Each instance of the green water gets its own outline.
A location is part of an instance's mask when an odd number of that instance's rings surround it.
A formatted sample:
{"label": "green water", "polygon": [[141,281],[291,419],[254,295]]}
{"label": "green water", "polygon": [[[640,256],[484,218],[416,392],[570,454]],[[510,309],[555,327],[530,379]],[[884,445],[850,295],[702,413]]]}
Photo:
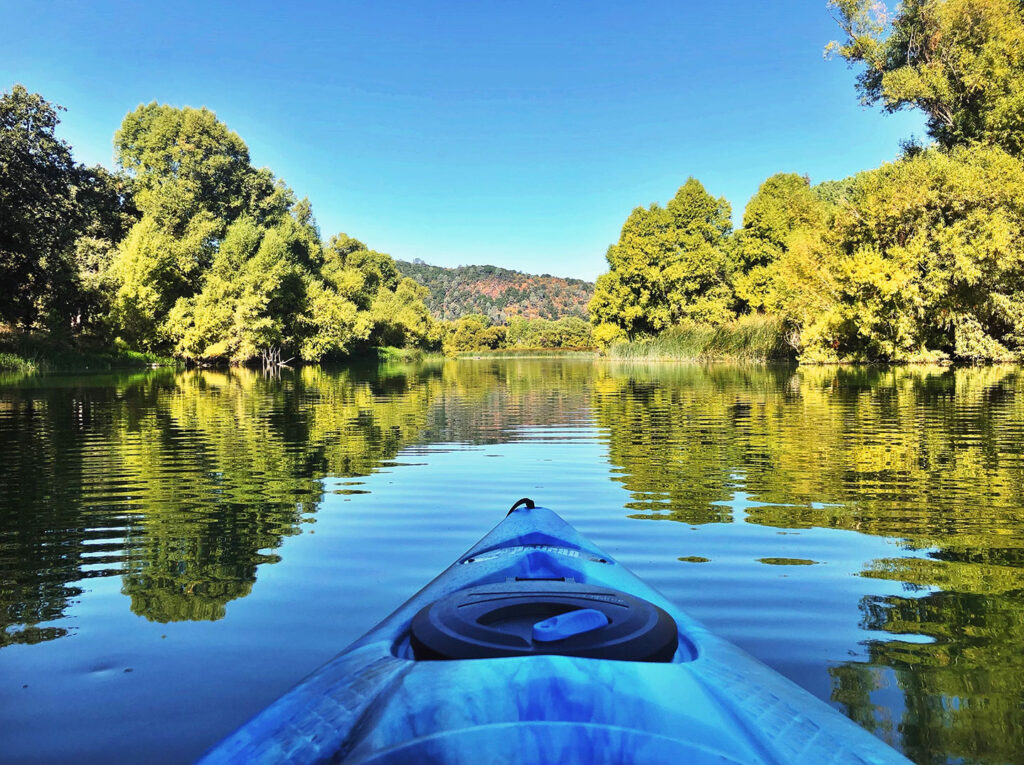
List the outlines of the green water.
{"label": "green water", "polygon": [[1024,376],[1017,368],[867,370],[630,364],[574,359],[457,361],[430,365],[286,371],[274,379],[248,370],[0,379],[0,760],[22,762],[189,761],[386,615],[497,523],[510,503],[524,494],[553,509],[684,609],[920,762],[1024,763]]}

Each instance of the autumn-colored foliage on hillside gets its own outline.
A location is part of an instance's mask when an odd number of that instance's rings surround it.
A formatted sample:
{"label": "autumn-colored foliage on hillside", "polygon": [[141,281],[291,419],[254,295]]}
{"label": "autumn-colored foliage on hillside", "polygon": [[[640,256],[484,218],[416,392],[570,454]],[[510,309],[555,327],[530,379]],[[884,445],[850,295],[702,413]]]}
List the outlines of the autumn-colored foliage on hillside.
{"label": "autumn-colored foliage on hillside", "polygon": [[593,283],[577,279],[567,279],[547,275],[534,275],[489,265],[465,266],[446,268],[427,264],[420,260],[410,262],[398,260],[396,264],[401,274],[430,289],[430,295],[426,300],[427,306],[436,318],[451,320],[472,314],[482,314],[497,323],[505,323],[516,317],[554,319],[565,317],[585,317],[588,303],[593,295]]}

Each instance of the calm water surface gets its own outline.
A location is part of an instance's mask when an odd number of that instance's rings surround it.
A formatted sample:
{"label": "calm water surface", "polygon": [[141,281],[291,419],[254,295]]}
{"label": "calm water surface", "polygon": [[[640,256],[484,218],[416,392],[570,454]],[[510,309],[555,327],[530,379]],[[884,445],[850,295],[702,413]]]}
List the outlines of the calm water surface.
{"label": "calm water surface", "polygon": [[553,509],[686,610],[921,763],[1024,763],[1024,374],[1016,368],[866,370],[624,364],[584,360],[514,360],[285,372],[277,379],[246,371],[0,379],[0,760],[14,762],[188,762],[385,616],[498,522],[511,502],[524,494]]}

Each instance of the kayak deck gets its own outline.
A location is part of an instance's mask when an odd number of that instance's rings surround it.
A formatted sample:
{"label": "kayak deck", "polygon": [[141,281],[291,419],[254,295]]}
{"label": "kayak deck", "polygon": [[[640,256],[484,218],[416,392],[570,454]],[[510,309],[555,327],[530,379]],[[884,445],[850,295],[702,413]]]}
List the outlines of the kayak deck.
{"label": "kayak deck", "polygon": [[[827,705],[691,619],[546,508],[516,507],[492,532],[378,626],[206,754],[204,762],[320,762],[387,763],[409,762],[658,763],[907,763],[906,759]],[[576,655],[560,641],[532,643],[527,655],[449,659],[417,657],[412,621],[435,604],[475,587],[494,599],[515,598],[520,590],[602,592],[601,587],[638,599],[671,616],[677,631],[671,654],[654,660],[615,660]],[[575,639],[588,651],[600,640],[601,628]]]}

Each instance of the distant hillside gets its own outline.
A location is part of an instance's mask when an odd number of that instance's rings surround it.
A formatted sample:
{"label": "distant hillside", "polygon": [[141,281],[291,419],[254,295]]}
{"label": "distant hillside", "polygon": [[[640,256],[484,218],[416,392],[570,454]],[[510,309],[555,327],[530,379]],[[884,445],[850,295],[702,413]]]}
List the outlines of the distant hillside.
{"label": "distant hillside", "polygon": [[451,320],[472,313],[485,314],[499,324],[514,316],[553,319],[569,316],[586,317],[587,305],[593,293],[594,284],[583,280],[558,278],[548,275],[533,275],[488,265],[448,268],[430,265],[418,259],[412,262],[395,261],[401,273],[428,287],[432,293],[426,302],[434,317]]}

